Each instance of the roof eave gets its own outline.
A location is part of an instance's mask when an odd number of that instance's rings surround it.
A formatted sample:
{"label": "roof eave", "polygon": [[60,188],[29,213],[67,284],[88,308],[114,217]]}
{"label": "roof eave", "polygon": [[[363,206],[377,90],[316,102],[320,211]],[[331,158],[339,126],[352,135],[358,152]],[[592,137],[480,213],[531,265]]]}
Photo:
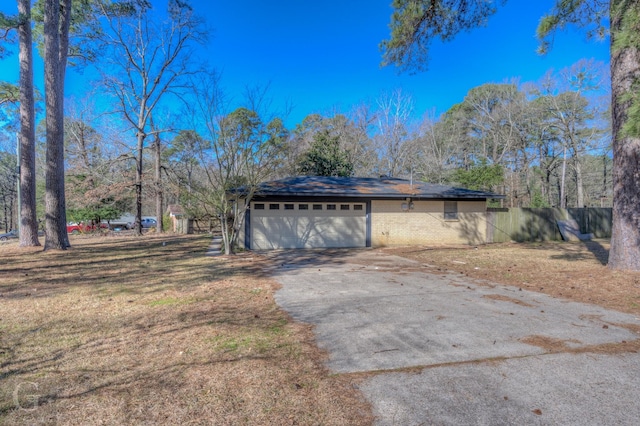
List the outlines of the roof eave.
{"label": "roof eave", "polygon": [[371,194],[355,193],[338,193],[324,192],[326,193],[310,192],[256,192],[253,197],[260,197],[264,198],[269,197],[315,197],[356,198],[379,199],[397,199],[412,198],[417,200],[440,199],[467,199],[471,200],[490,199],[502,199],[507,198],[503,195],[495,194],[414,194],[382,193]]}

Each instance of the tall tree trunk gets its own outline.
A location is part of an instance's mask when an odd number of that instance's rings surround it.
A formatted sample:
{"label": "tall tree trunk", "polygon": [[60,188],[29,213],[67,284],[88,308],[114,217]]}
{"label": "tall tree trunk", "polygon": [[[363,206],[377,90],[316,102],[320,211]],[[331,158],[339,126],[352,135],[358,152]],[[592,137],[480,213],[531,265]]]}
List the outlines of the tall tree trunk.
{"label": "tall tree trunk", "polygon": [[603,154],[603,172],[602,191],[600,197],[601,203],[601,207],[604,207],[604,202],[606,197],[607,191],[607,156]]}
{"label": "tall tree trunk", "polygon": [[577,203],[576,207],[581,208],[585,207],[584,196],[584,188],[583,175],[581,166],[581,162],[577,156],[577,151],[574,158],[575,163],[576,183]]}
{"label": "tall tree trunk", "polygon": [[553,204],[550,193],[551,193],[550,177],[550,173],[551,172],[547,171],[546,172],[543,176],[542,175],[540,180],[541,182],[541,190],[542,196],[546,201],[549,206],[552,206]]}
{"label": "tall tree trunk", "polygon": [[579,149],[578,144],[575,137],[572,135],[571,140],[570,138],[573,163],[575,173],[576,187],[576,207],[581,208],[585,207],[584,198],[584,182],[581,162]]}
{"label": "tall tree trunk", "polygon": [[138,130],[137,137],[137,147],[136,170],[135,186],[136,198],[136,214],[134,226],[135,234],[139,236],[142,235],[142,225],[141,221],[142,215],[142,185],[143,163],[143,155],[144,141],[147,135],[142,130]]}
{"label": "tall tree trunk", "polygon": [[78,130],[78,134],[77,139],[79,151],[79,156],[82,162],[81,164],[87,175],[86,179],[87,183],[86,188],[95,189],[96,187],[92,165],[89,154],[88,150],[87,139],[87,129],[84,123],[80,123]]}
{"label": "tall tree trunk", "polygon": [[18,0],[18,11],[21,17],[21,21],[18,27],[19,38],[20,94],[20,137],[19,142],[20,166],[20,210],[19,214],[20,232],[20,247],[41,246],[38,237],[38,227],[36,209],[35,135],[35,126],[33,76],[33,62],[30,0]]}
{"label": "tall tree trunk", "polygon": [[13,225],[14,207],[14,193],[3,193],[2,196],[3,214],[4,212],[3,219],[3,228],[5,232],[15,229]]}
{"label": "tall tree trunk", "polygon": [[163,231],[163,225],[162,221],[163,217],[163,193],[161,177],[161,140],[160,136],[157,132],[155,135],[154,148],[155,162],[154,166],[155,172],[154,180],[156,205],[157,232],[162,233]]}
{"label": "tall tree trunk", "polygon": [[559,191],[560,195],[560,208],[566,208],[566,197],[565,190],[566,176],[567,154],[567,150],[566,145],[563,145],[563,157],[561,173],[561,178]]}
{"label": "tall tree trunk", "polygon": [[541,146],[539,149],[539,155],[541,167],[540,181],[541,189],[541,195],[546,201],[549,206],[553,206],[553,201],[551,198],[551,186],[550,182],[551,178],[551,168],[549,164],[548,159],[547,153]]}
{"label": "tall tree trunk", "polygon": [[611,246],[608,265],[611,269],[640,271],[640,138],[623,135],[623,126],[627,119],[628,101],[623,98],[632,88],[633,82],[640,78],[640,52],[637,47],[627,47],[620,49],[614,47],[616,35],[621,32],[621,15],[618,11],[622,0],[611,0],[611,45],[612,115],[613,156],[613,220]]}
{"label": "tall tree trunk", "polygon": [[46,224],[45,250],[52,249],[65,249],[69,247],[69,242],[66,227],[66,212],[64,178],[64,81],[68,47],[68,34],[70,17],[71,0],[63,0],[62,5],[60,0],[47,0],[45,4],[44,23],[45,63],[46,132],[45,204]]}
{"label": "tall tree trunk", "polygon": [[229,227],[229,223],[227,214],[228,206],[228,201],[226,202],[223,201],[222,205],[225,206],[221,210],[222,212],[218,216],[220,221],[222,237],[223,239],[223,243],[224,251],[225,255],[232,255],[231,237],[231,233]]}

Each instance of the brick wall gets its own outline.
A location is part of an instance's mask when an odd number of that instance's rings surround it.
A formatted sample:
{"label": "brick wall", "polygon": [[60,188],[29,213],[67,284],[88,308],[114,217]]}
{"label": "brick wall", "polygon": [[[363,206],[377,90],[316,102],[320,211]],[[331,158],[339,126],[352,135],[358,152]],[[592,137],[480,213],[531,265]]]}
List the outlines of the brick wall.
{"label": "brick wall", "polygon": [[486,203],[482,201],[458,201],[458,220],[444,220],[444,201],[413,201],[413,210],[403,211],[402,207],[403,201],[373,200],[371,206],[371,239],[373,247],[382,246],[439,243],[444,244],[477,244],[486,242]]}

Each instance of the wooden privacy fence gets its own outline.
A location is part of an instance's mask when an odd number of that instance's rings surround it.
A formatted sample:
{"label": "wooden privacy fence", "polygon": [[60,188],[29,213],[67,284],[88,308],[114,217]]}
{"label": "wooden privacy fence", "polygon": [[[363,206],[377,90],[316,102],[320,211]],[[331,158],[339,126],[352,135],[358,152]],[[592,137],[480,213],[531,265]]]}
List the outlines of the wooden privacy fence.
{"label": "wooden privacy fence", "polygon": [[611,238],[612,208],[572,208],[568,209],[552,208],[521,208],[495,209],[489,208],[487,214],[487,242],[502,242],[515,241],[520,242],[531,241],[562,240],[556,221],[573,219],[579,224],[581,233],[587,234],[591,233],[596,238]]}

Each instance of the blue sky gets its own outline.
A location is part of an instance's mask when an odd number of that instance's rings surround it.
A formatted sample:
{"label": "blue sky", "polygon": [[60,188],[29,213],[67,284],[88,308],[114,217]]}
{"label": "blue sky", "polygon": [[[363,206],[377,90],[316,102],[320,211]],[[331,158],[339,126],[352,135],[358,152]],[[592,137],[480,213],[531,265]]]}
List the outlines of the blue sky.
{"label": "blue sky", "polygon": [[[346,112],[360,102],[373,102],[382,94],[399,88],[413,97],[416,118],[433,109],[438,115],[460,101],[470,89],[484,83],[505,81],[517,77],[522,82],[539,80],[547,70],[564,68],[583,58],[590,58],[609,63],[608,41],[587,41],[579,30],[569,29],[556,35],[553,49],[544,57],[536,53],[535,29],[540,17],[552,7],[553,0],[511,0],[490,19],[487,27],[460,34],[453,42],[432,44],[429,71],[414,75],[398,74],[394,67],[381,68],[378,44],[389,35],[388,25],[392,11],[389,0],[327,0],[320,2],[293,0],[238,0],[230,1],[208,0],[192,0],[194,8],[214,31],[203,56],[222,73],[222,85],[237,99],[245,86],[270,85],[270,94],[277,108],[287,102],[294,106],[287,123],[291,128],[310,113],[329,113],[335,109]],[[17,54],[0,62],[0,80],[17,81]],[[85,77],[68,70],[67,94],[80,94],[89,87]],[[5,0],[0,10],[12,13],[17,7]],[[42,66],[36,68],[37,85],[41,81]]]}

